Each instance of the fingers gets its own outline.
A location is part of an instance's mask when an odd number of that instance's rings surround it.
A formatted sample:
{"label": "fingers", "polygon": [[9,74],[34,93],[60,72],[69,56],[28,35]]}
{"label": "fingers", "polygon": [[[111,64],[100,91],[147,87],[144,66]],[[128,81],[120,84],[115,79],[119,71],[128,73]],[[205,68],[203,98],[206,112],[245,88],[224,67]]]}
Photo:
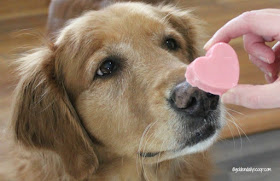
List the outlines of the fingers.
{"label": "fingers", "polygon": [[[244,45],[245,49],[249,54],[249,59],[265,74],[265,78],[268,83],[271,83],[275,81],[278,77],[280,66],[280,43],[278,42],[274,45],[272,49],[270,47],[266,46],[264,42],[262,43],[264,44],[260,43],[265,40],[264,39],[258,36],[251,34],[246,34],[248,35],[244,35]],[[269,57],[270,61],[263,57]],[[274,59],[273,63],[271,63],[272,58],[273,59]]]}
{"label": "fingers", "polygon": [[273,46],[272,50],[273,49],[275,56],[275,62],[273,63],[276,68],[277,72],[276,73],[276,78],[280,77],[278,76],[280,71],[280,42],[278,42]]}
{"label": "fingers", "polygon": [[[269,64],[264,62],[261,60],[251,55],[249,55],[249,58],[252,62],[253,63],[266,75],[266,78],[271,78],[266,80],[271,80],[271,81],[268,82],[271,83],[272,80],[272,78],[274,78],[278,75],[279,69],[277,65],[276,64],[276,63]],[[276,80],[275,78],[274,81]]]}
{"label": "fingers", "polygon": [[268,46],[265,43],[265,39],[260,36],[250,33],[243,36],[244,42],[244,47],[248,54],[258,58],[259,59],[267,63],[273,63],[275,59],[274,51]]}
{"label": "fingers", "polygon": [[268,9],[263,9],[257,10],[257,11],[265,13],[271,13],[276,14],[280,14],[280,9],[274,9],[266,8]]}
{"label": "fingers", "polygon": [[265,75],[265,79],[268,83],[272,83],[276,81],[278,79],[278,75],[270,76],[266,74]]}
{"label": "fingers", "polygon": [[244,45],[246,50],[249,54],[251,61],[255,64],[265,73],[265,77],[268,82],[275,82],[267,85],[239,85],[229,91],[222,96],[222,101],[225,103],[234,104],[256,109],[265,108],[273,108],[280,107],[280,79],[278,76],[280,69],[280,45],[278,42],[272,49],[265,44],[265,42],[270,42],[275,40],[280,41],[280,22],[280,14],[280,10],[272,9],[266,9],[264,10],[259,10],[247,12],[231,20],[215,33],[213,37],[205,44],[204,49],[208,50],[213,44],[220,42],[228,43],[232,39],[244,35]]}
{"label": "fingers", "polygon": [[280,60],[280,42],[277,42],[272,48],[273,51],[275,55],[275,60],[276,58],[279,62]]}
{"label": "fingers", "polygon": [[205,44],[204,48],[207,50],[214,44],[218,42],[224,42],[228,43],[231,39],[250,33],[257,34],[255,35],[261,36],[270,37],[275,40],[280,40],[280,34],[279,36],[280,28],[280,23],[276,23],[280,21],[280,11],[273,10],[269,9],[271,10],[262,10],[252,11],[246,12],[226,23],[222,28],[218,30],[210,40]]}
{"label": "fingers", "polygon": [[225,103],[238,105],[254,109],[263,109],[276,108],[280,107],[280,95],[279,97],[280,89],[280,83],[279,78],[277,81],[272,84],[262,85],[239,85],[233,88],[227,92],[222,96],[222,102]]}

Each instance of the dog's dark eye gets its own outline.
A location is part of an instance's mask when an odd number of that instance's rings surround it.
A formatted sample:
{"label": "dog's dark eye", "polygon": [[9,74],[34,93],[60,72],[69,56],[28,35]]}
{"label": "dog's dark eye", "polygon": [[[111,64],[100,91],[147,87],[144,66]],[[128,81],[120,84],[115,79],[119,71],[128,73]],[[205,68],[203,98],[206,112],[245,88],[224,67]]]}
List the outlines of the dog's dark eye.
{"label": "dog's dark eye", "polygon": [[165,39],[165,42],[164,42],[167,48],[170,50],[174,51],[178,49],[179,47],[177,41],[173,38],[169,38]]}
{"label": "dog's dark eye", "polygon": [[109,60],[105,60],[101,65],[97,71],[96,75],[97,74],[99,76],[104,76],[112,74],[117,68],[117,67],[116,63],[112,60],[108,59]]}

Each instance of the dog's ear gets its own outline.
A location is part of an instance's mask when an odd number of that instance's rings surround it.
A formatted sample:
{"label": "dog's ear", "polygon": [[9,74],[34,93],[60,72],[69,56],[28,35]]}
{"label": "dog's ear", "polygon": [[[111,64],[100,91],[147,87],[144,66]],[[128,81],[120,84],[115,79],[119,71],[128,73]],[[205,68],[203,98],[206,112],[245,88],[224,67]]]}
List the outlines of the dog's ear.
{"label": "dog's ear", "polygon": [[185,40],[187,45],[186,49],[187,55],[189,60],[192,61],[203,53],[202,50],[203,39],[205,38],[204,34],[206,34],[202,31],[204,22],[196,17],[192,14],[192,10],[182,10],[178,9],[174,6],[170,5],[161,5],[160,7],[159,5],[160,11],[164,20],[169,22],[183,37]]}
{"label": "dog's ear", "polygon": [[55,60],[54,51],[48,48],[42,48],[19,60],[21,64],[20,68],[21,78],[16,89],[16,100],[12,119],[15,133],[15,137],[17,141],[30,148],[37,149],[44,149],[53,151],[58,154],[61,158],[67,173],[77,179],[83,179],[89,174],[94,172],[98,166],[98,161],[93,149],[91,140],[82,125],[76,112],[69,99],[62,79],[58,72],[64,72],[59,70],[59,66],[55,65]]}

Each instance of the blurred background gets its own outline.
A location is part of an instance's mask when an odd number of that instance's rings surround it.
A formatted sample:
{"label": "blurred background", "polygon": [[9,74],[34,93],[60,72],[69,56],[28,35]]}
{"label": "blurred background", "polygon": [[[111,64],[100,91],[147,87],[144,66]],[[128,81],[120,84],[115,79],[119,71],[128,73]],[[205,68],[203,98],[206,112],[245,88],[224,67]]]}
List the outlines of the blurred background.
{"label": "blurred background", "polygon": [[[231,181],[240,180],[271,180],[275,181],[280,180],[280,109],[262,110],[253,110],[227,105],[228,119],[228,124],[225,128],[220,141],[216,143],[212,150],[217,169],[213,180],[227,180]],[[24,52],[32,48],[42,44],[42,39],[38,38],[44,36],[48,12],[48,7],[50,0],[0,0],[0,127],[4,127],[9,122],[12,99],[12,93],[18,79],[14,71],[13,61]],[[205,30],[209,38],[218,29],[228,21],[245,11],[267,8],[280,8],[280,0],[180,0],[188,7],[196,8],[194,13],[199,17],[206,22]],[[241,38],[229,42],[237,52],[241,66],[240,83],[261,84],[266,83],[263,74],[248,60],[248,56],[243,49],[243,43]],[[254,173],[247,172],[237,173],[232,172],[233,167],[246,167],[271,168],[272,172]]]}

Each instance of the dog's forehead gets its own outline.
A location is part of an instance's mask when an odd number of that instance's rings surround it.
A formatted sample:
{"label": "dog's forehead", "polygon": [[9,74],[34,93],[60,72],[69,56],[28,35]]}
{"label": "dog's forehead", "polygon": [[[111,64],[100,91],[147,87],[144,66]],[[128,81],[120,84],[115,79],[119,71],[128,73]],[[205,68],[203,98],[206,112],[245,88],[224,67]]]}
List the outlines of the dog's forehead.
{"label": "dog's forehead", "polygon": [[69,22],[67,26],[63,29],[57,39],[56,44],[60,44],[61,42],[69,40],[69,37],[76,39],[83,39],[85,36],[96,41],[102,41],[106,39],[117,41],[117,39],[121,40],[125,37],[130,37],[131,39],[135,37],[139,39],[139,36],[152,35],[162,33],[169,27],[168,23],[160,11],[159,7],[154,7],[146,4],[138,3],[117,3],[102,10],[96,11],[91,11],[80,17]]}
{"label": "dog's forehead", "polygon": [[130,36],[135,37],[135,35],[151,35],[160,32],[164,31],[168,27],[167,23],[164,18],[160,16],[158,8],[152,6],[146,5],[139,3],[127,3],[123,4],[117,4],[104,10],[100,12],[102,18],[105,20],[96,25],[105,33],[123,36]]}
{"label": "dog's forehead", "polygon": [[146,56],[157,55],[158,49],[165,37],[171,33],[179,35],[177,32],[166,18],[160,7],[155,7],[138,3],[122,3],[97,11],[91,11],[69,23],[62,31],[55,44],[62,49],[68,49],[71,54],[68,53],[66,56],[79,57],[80,60],[87,60],[97,52],[103,52],[109,54],[122,55],[125,57],[130,57],[133,59]]}
{"label": "dog's forehead", "polygon": [[154,16],[158,14],[159,8],[155,6],[147,5],[149,4],[139,3],[131,3],[128,2],[124,3],[117,3],[108,7],[102,10],[104,11],[111,12],[118,16],[126,16],[129,14],[139,14],[149,16]]}

